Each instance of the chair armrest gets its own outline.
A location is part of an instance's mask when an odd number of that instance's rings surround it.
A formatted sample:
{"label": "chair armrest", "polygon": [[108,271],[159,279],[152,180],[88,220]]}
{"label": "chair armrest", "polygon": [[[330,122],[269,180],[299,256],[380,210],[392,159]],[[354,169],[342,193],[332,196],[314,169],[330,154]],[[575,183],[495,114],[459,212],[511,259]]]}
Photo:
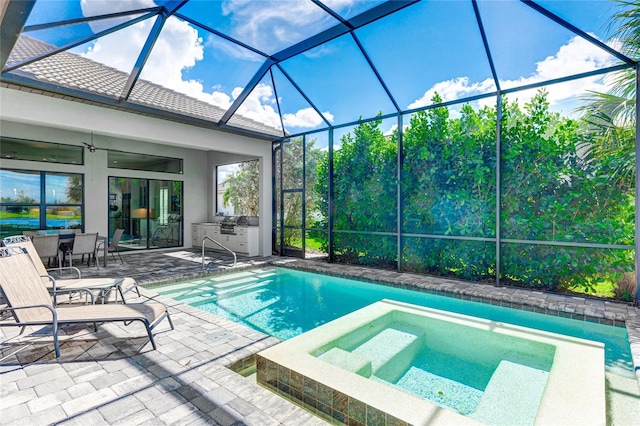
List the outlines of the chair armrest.
{"label": "chair armrest", "polygon": [[79,293],[86,292],[89,296],[91,300],[91,304],[95,304],[95,298],[93,293],[90,289],[86,288],[82,288],[64,289],[66,288],[58,289],[56,286],[56,279],[50,275],[41,275],[41,277],[49,279],[52,283],[52,288],[48,291],[53,297],[54,305],[57,305],[56,295],[67,294],[71,295],[72,293],[79,292]]}
{"label": "chair armrest", "polygon": [[81,275],[81,271],[76,267],[75,267],[69,266],[71,267],[52,268],[50,268],[51,271],[55,271],[70,270],[74,271],[77,275],[76,279],[77,278],[78,279],[82,278]]}
{"label": "chair armrest", "polygon": [[[7,306],[0,308],[0,313],[7,311],[11,312],[15,312],[16,310],[25,309],[30,309],[37,308],[41,307],[49,309],[52,315],[52,321],[54,324],[57,323],[57,314],[55,309],[52,305],[42,304],[34,305],[15,307],[11,307]],[[42,324],[37,322],[31,323],[22,323],[18,321],[14,313],[15,323],[17,325]],[[9,324],[5,322],[1,325],[14,325],[14,324]]]}
{"label": "chair armrest", "polygon": [[54,293],[56,290],[56,280],[53,276],[46,274],[48,275],[40,275],[41,278],[45,278],[52,282],[52,289]]}
{"label": "chair armrest", "polygon": [[59,289],[54,291],[50,291],[50,293],[53,297],[55,302],[57,296],[65,294],[69,294],[70,300],[74,293],[88,293],[91,303],[91,305],[95,305],[95,297],[93,293],[90,289],[84,288],[64,289]]}

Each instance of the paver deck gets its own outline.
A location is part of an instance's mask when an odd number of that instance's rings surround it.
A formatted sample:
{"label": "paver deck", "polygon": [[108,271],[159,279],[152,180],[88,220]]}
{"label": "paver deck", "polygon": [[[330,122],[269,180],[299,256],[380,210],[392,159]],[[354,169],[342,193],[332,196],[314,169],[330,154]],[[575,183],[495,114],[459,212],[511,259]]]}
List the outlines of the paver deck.
{"label": "paver deck", "polygon": [[[157,351],[152,350],[142,325],[103,324],[97,333],[83,325],[65,327],[61,335],[61,358],[55,358],[49,329],[29,329],[20,337],[18,327],[0,327],[0,425],[101,425],[179,425],[183,424],[234,425],[321,425],[325,422],[234,372],[227,367],[277,343],[277,339],[157,294],[151,288],[142,289],[143,298],[153,298],[168,305],[176,328],[172,332],[166,322],[156,329]],[[471,283],[462,281],[289,258],[240,258],[236,268],[245,268],[268,263],[414,288],[462,298],[628,327],[636,373],[640,375],[640,309],[613,302]],[[123,254],[124,264],[110,260],[108,268],[82,267],[83,276],[132,276],[142,285],[203,275],[199,251],[181,249],[163,252]],[[220,265],[214,273],[226,269],[226,259],[212,260]]]}

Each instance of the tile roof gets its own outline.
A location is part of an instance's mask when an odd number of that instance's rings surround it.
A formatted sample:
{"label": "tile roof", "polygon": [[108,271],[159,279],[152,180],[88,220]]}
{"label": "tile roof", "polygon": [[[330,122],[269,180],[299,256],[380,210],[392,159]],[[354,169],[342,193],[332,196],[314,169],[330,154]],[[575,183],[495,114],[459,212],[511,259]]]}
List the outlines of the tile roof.
{"label": "tile roof", "polygon": [[[59,86],[113,99],[115,102],[119,99],[128,80],[129,74],[68,51],[63,51],[28,64],[10,72],[49,85]],[[142,79],[138,79],[128,99],[128,103],[140,105],[202,120],[217,124],[226,111],[219,107]],[[7,62],[8,67],[37,56],[47,54],[57,47],[21,34]],[[235,113],[232,122],[234,127],[274,136],[282,136],[282,130],[267,125]]]}

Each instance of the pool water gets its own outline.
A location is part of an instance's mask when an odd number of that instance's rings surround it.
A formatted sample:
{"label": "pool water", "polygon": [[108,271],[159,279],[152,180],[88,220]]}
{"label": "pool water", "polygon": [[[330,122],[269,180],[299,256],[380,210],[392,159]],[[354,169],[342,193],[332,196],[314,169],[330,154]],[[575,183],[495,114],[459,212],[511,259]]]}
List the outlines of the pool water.
{"label": "pool water", "polygon": [[375,284],[283,268],[264,268],[173,283],[153,288],[159,293],[263,332],[282,340],[286,340],[382,299],[389,299],[496,321],[508,323],[605,343],[605,367],[607,372],[635,380],[632,357],[625,328],[610,326],[503,307]]}

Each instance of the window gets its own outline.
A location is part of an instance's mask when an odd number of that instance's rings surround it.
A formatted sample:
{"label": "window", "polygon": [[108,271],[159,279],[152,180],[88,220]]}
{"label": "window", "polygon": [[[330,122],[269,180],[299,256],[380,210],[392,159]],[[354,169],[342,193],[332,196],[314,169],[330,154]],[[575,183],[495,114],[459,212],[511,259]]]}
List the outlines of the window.
{"label": "window", "polygon": [[108,150],[108,167],[113,168],[134,170],[147,171],[181,174],[183,173],[183,160],[175,158],[163,157],[144,154],[130,153],[127,152]]}
{"label": "window", "polygon": [[79,174],[70,174],[39,171],[32,171],[0,169],[0,237],[20,234],[27,230],[50,229],[82,229],[84,224],[83,215],[83,176]]}
{"label": "window", "polygon": [[223,215],[243,215],[258,216],[259,212],[259,163],[256,159],[243,162],[217,166],[216,178],[217,182],[216,213]]}
{"label": "window", "polygon": [[182,209],[183,191],[183,182],[179,181],[109,177],[109,233],[113,234],[116,229],[124,229],[121,241],[120,248],[126,250],[134,250],[183,246],[183,216]]}
{"label": "window", "polygon": [[26,140],[2,137],[0,140],[0,158],[7,159],[33,161],[80,165],[84,164],[83,147],[56,143]]}

